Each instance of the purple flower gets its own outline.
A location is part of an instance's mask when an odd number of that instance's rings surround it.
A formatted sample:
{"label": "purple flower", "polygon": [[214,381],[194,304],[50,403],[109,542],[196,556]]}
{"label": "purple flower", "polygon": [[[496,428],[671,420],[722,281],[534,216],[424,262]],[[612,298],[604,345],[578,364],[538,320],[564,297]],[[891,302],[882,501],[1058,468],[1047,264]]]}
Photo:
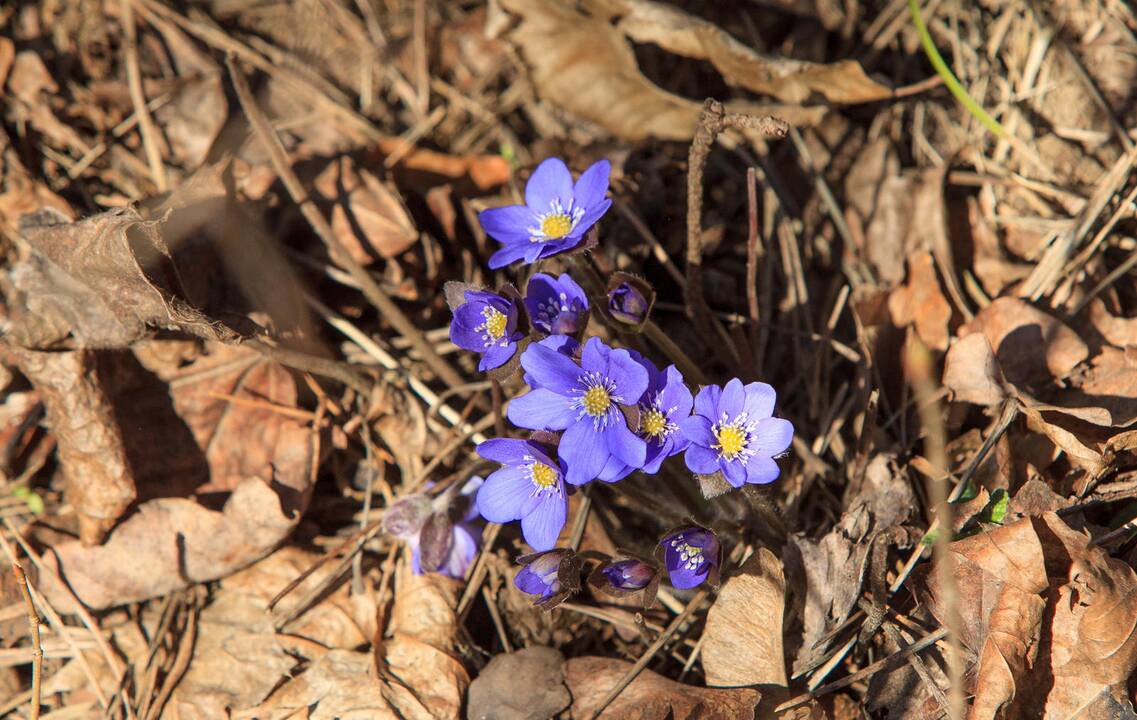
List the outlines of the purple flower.
{"label": "purple flower", "polygon": [[608,312],[617,321],[636,326],[642,325],[647,319],[654,300],[654,294],[650,287],[644,281],[622,273],[618,273],[618,277],[613,277],[608,290]]}
{"label": "purple flower", "polygon": [[579,589],[579,575],[582,563],[573,550],[563,548],[557,548],[548,551],[531,554],[518,558],[518,562],[524,565],[514,578],[514,585],[524,593],[539,596],[534,604],[547,610],[554,607]]}
{"label": "purple flower", "polygon": [[479,363],[479,370],[484,372],[501,366],[511,358],[517,349],[517,342],[523,338],[523,334],[517,330],[518,308],[513,301],[495,293],[478,290],[465,290],[464,297],[466,302],[455,309],[450,329],[450,340],[460,348],[484,354]]}
{"label": "purple flower", "polygon": [[771,417],[777,394],[769,384],[756,382],[745,385],[735,377],[723,387],[707,386],[700,390],[694,401],[695,414],[679,423],[681,431],[691,440],[685,458],[687,466],[694,473],[711,474],[719,470],[735,489],[746,483],[768,484],[779,476],[779,468],[773,458],[786,450],[792,441],[793,427],[788,420]]}
{"label": "purple flower", "polygon": [[511,401],[507,415],[515,425],[535,430],[563,431],[558,452],[567,465],[567,483],[580,485],[600,476],[607,466],[643,467],[646,456],[646,443],[631,431],[619,406],[633,404],[643,395],[648,383],[648,373],[626,350],[610,348],[593,336],[584,346],[580,366],[561,353],[539,343],[529,346],[521,357],[521,364],[532,380],[533,390]]}
{"label": "purple flower", "polygon": [[533,327],[549,335],[574,335],[587,324],[589,304],[583,289],[566,273],[557,278],[538,272],[529,281],[524,302],[529,314]]}
{"label": "purple flower", "polygon": [[498,438],[485,441],[476,448],[481,457],[500,463],[505,466],[489,476],[477,494],[477,509],[490,522],[504,523],[520,519],[523,536],[534,549],[543,551],[553,548],[567,516],[567,499],[563,480],[564,466],[550,458],[543,446],[530,440]]}
{"label": "purple flower", "polygon": [[[646,442],[645,461],[641,469],[648,474],[657,473],[666,458],[681,452],[687,448],[689,441],[679,428],[679,423],[690,416],[692,408],[692,396],[681,374],[674,365],[669,366],[662,372],[649,360],[632,351],[628,352],[647,370],[649,378],[648,387],[638,402],[638,426],[633,431]],[[636,468],[625,467],[615,472],[601,473],[600,479],[611,482],[627,476]]]}
{"label": "purple flower", "polygon": [[663,554],[664,565],[668,571],[671,584],[678,589],[686,589],[696,587],[710,577],[712,583],[717,582],[717,572],[721,560],[719,543],[712,530],[696,525],[690,525],[675,529],[667,534],[661,539],[660,544]]}
{"label": "purple flower", "polygon": [[565,163],[557,158],[548,158],[537,167],[528,181],[525,192],[525,205],[508,206],[486,210],[478,215],[485,232],[504,245],[489,258],[489,268],[497,269],[522,259],[528,264],[573,248],[580,244],[585,233],[610,207],[611,201],[604,197],[607,191],[610,163],[606,160],[598,161],[584,171],[575,184]]}

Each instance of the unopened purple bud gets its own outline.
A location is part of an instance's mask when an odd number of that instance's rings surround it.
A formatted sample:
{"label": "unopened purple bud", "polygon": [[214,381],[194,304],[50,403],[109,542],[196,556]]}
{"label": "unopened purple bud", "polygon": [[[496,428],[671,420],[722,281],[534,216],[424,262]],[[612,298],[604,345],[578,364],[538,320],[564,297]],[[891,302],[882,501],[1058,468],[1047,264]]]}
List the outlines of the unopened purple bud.
{"label": "unopened purple bud", "polygon": [[548,610],[558,605],[579,589],[579,575],[581,567],[581,561],[571,549],[557,548],[549,551],[518,557],[518,562],[524,565],[514,578],[515,586],[527,594],[539,596],[533,604]]}
{"label": "unopened purple bud", "polygon": [[384,511],[383,520],[383,528],[385,532],[402,540],[409,540],[417,537],[425,522],[432,512],[430,499],[424,495],[415,494],[398,501]]}
{"label": "unopened purple bud", "polygon": [[633,559],[628,559],[615,562],[601,569],[601,571],[611,586],[616,589],[631,591],[641,590],[647,586],[656,575],[656,570],[646,563]]}
{"label": "unopened purple bud", "polygon": [[654,301],[654,292],[648,283],[641,279],[624,273],[615,273],[608,285],[608,312],[616,321],[640,327],[647,319]]}
{"label": "unopened purple bud", "polygon": [[717,583],[718,571],[721,560],[721,546],[713,531],[699,525],[687,525],[675,529],[667,533],[661,540],[659,546],[672,585],[678,589],[686,589],[696,587],[709,578],[712,584]]}

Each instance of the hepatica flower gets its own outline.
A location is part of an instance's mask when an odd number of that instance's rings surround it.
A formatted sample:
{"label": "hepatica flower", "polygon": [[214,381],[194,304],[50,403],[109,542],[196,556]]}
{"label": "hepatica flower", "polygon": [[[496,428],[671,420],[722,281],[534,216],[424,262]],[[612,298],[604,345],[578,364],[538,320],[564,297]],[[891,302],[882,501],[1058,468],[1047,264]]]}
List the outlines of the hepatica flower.
{"label": "hepatica flower", "polygon": [[588,317],[589,304],[583,289],[566,273],[557,278],[538,272],[529,281],[524,302],[529,313],[532,325],[543,333],[551,335],[573,335],[585,327]]}
{"label": "hepatica flower", "polygon": [[737,488],[746,483],[764,484],[774,481],[779,476],[779,468],[773,458],[786,450],[792,441],[793,427],[789,421],[772,417],[776,396],[775,390],[768,384],[756,382],[745,385],[735,377],[723,387],[707,386],[700,390],[694,401],[694,415],[680,422],[680,428],[690,441],[685,457],[688,468],[694,473],[709,474],[719,471],[732,486]]}
{"label": "hepatica flower", "polygon": [[539,343],[530,345],[521,356],[521,364],[532,380],[533,390],[509,403],[508,418],[517,426],[536,430],[563,431],[558,452],[567,465],[567,483],[580,485],[598,477],[607,464],[642,467],[646,458],[647,444],[628,428],[627,421],[619,406],[635,404],[648,386],[648,373],[626,350],[610,348],[593,336],[583,347],[580,366],[565,355]]}
{"label": "hepatica flower", "polygon": [[478,217],[486,233],[504,245],[492,255],[488,263],[490,268],[497,269],[519,260],[531,263],[574,248],[580,243],[584,235],[610,207],[611,201],[605,198],[611,164],[606,160],[598,161],[588,168],[575,183],[565,163],[557,158],[548,158],[537,167],[526,185],[525,204],[484,210]]}
{"label": "hepatica flower", "polygon": [[[481,532],[475,523],[478,513],[473,501],[473,496],[485,482],[481,477],[473,476],[465,484],[453,504],[453,509],[459,517],[455,523],[446,522],[443,530],[444,534],[435,542],[424,529],[408,538],[408,543],[412,549],[411,567],[414,574],[419,575],[429,572],[435,572],[456,579],[463,579],[479,548]],[[424,562],[423,543],[438,542],[441,547],[426,550],[434,556]],[[449,505],[445,496],[438,499]]]}
{"label": "hepatica flower", "polygon": [[[682,375],[674,365],[668,367],[662,372],[650,361],[636,353],[629,351],[648,373],[649,380],[647,388],[637,403],[638,425],[633,431],[646,442],[645,462],[640,469],[649,474],[657,473],[665,459],[688,448],[689,440],[680,430],[679,423],[690,416],[693,402],[691,393],[685,383]],[[615,473],[601,472],[600,479],[610,481],[621,479],[637,468],[625,466]]]}
{"label": "hepatica flower", "polygon": [[686,589],[696,587],[710,577],[712,583],[717,582],[718,567],[721,561],[721,547],[714,533],[708,529],[697,525],[692,525],[678,528],[666,534],[660,542],[664,564],[668,572],[671,584],[678,589]]}
{"label": "hepatica flower", "polygon": [[563,466],[549,456],[543,446],[531,440],[498,438],[485,441],[478,446],[477,451],[482,458],[501,463],[504,467],[491,474],[478,491],[476,503],[479,513],[489,521],[503,523],[520,520],[523,536],[534,549],[543,551],[553,548],[566,519],[567,509]]}
{"label": "hepatica flower", "polygon": [[465,302],[456,308],[450,328],[450,337],[454,344],[464,349],[483,354],[479,364],[479,370],[484,372],[501,366],[511,358],[517,349],[517,342],[523,338],[523,334],[517,330],[518,308],[513,301],[495,293],[479,290],[466,290],[464,294]]}

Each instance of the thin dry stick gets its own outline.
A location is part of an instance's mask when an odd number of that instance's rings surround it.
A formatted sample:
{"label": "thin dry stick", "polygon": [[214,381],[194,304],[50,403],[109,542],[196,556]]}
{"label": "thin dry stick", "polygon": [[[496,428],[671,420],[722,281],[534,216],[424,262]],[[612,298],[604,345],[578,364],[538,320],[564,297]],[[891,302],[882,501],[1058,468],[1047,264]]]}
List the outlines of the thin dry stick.
{"label": "thin dry stick", "polygon": [[678,616],[674,619],[659,637],[645,651],[630,669],[625,674],[590,715],[590,720],[595,720],[603,711],[638,675],[648,664],[659,650],[663,647],[707,597],[710,591],[705,588],[697,593]]}
{"label": "thin dry stick", "polygon": [[[948,631],[948,715],[953,720],[960,720],[965,713],[963,679],[964,662],[960,637],[959,595],[948,548],[949,533],[941,531],[934,534],[934,548],[940,595],[944,612],[944,624]],[[944,470],[949,467],[945,447],[945,437],[940,404],[931,399],[936,390],[933,378],[933,363],[930,351],[912,334],[906,355],[906,370],[914,392],[919,401],[919,414],[925,437],[925,455],[933,467]],[[950,507],[945,477],[929,480],[929,494],[936,509],[936,518],[942,527],[950,527]]]}
{"label": "thin dry stick", "polygon": [[273,167],[301,212],[319,237],[358,284],[365,297],[377,308],[382,316],[404,337],[442,381],[451,386],[462,385],[465,381],[446,361],[441,358],[419,330],[372,277],[340,244],[329,223],[310,198],[293,170],[286,152],[279,138],[258,106],[245,78],[237,66],[233,56],[228,56],[226,62],[239,102],[256,134],[268,150]]}
{"label": "thin dry stick", "polygon": [[[703,293],[701,272],[702,256],[702,221],[703,177],[708,156],[718,136],[728,127],[755,130],[770,138],[784,137],[790,128],[785,121],[771,117],[755,117],[726,112],[721,102],[708,98],[705,102],[691,143],[688,159],[687,258],[685,296],[697,328],[725,362],[738,364],[736,349],[730,335],[712,314]],[[721,342],[710,340],[712,334],[717,334]],[[723,356],[721,351],[726,351],[729,356]]]}
{"label": "thin dry stick", "polygon": [[759,355],[760,311],[758,296],[757,277],[758,264],[764,251],[760,244],[758,227],[757,186],[756,169],[750,166],[747,170],[748,224],[746,277],[746,288],[750,326],[751,353],[754,365],[752,369],[756,377],[761,375],[762,359]]}
{"label": "thin dry stick", "polygon": [[797,706],[808,702],[812,699],[825,695],[853,684],[884,670],[896,667],[908,657],[933,645],[947,636],[948,632],[947,628],[942,628],[897,652],[871,664],[859,671],[818,688],[814,691],[800,695],[785,702],[775,708],[775,713],[780,713]]}
{"label": "thin dry stick", "polygon": [[148,107],[143,88],[138,54],[136,30],[131,0],[121,3],[121,17],[125,38],[125,61],[129,91],[136,115],[151,176],[159,193],[165,193],[168,188],[165,170],[153,120]]}
{"label": "thin dry stick", "polygon": [[43,653],[39,630],[41,621],[32,601],[29,584],[25,572],[19,563],[13,562],[12,567],[25,604],[33,648],[32,663],[32,684],[29,714],[29,720],[38,720],[40,713]]}
{"label": "thin dry stick", "polygon": [[[29,591],[42,609],[49,623],[57,635],[67,642],[72,651],[73,656],[78,658],[86,676],[91,683],[100,705],[106,709],[109,703],[89,661],[81,651],[59,615],[46,600],[33,587],[28,586]],[[2,519],[5,527],[12,533],[13,537],[40,571],[45,569],[40,558],[26,543],[9,517]],[[0,533],[0,547],[12,563],[18,562],[14,549],[4,536]],[[102,641],[102,637],[93,621],[89,624],[84,620],[85,624],[98,641]],[[108,666],[116,667],[116,659],[107,655]],[[65,584],[64,589],[69,592],[74,603],[79,604],[78,600]],[[134,717],[128,707],[128,717]],[[104,640],[100,649],[106,648]],[[124,705],[127,698],[123,693]],[[83,613],[90,619],[84,608]]]}

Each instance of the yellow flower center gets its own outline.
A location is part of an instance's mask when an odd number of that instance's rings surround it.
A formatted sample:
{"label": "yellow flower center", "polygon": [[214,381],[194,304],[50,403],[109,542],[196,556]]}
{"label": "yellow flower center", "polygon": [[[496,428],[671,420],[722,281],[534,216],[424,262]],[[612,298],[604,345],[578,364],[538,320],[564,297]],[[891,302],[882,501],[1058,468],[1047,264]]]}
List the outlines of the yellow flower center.
{"label": "yellow flower center", "polygon": [[641,418],[641,429],[644,435],[655,438],[662,437],[666,432],[668,423],[666,416],[658,409],[652,408],[642,413]]}
{"label": "yellow flower center", "polygon": [[586,413],[591,416],[596,417],[604,414],[611,407],[611,398],[607,388],[597,385],[589,388],[582,397],[581,404]]}
{"label": "yellow flower center", "polygon": [[541,231],[546,238],[553,239],[558,239],[564,237],[571,230],[573,225],[571,217],[564,213],[555,213],[547,216],[541,221]]}
{"label": "yellow flower center", "polygon": [[531,478],[533,483],[541,489],[548,488],[554,486],[557,480],[558,475],[556,470],[548,465],[536,461],[531,467]]}
{"label": "yellow flower center", "polygon": [[505,334],[507,323],[507,319],[506,315],[495,309],[488,307],[483,310],[483,316],[485,319],[485,329],[490,338],[496,340],[501,339]]}
{"label": "yellow flower center", "polygon": [[719,450],[722,457],[728,461],[732,460],[746,449],[747,435],[744,430],[735,425],[726,425],[714,431],[718,443],[712,447]]}

